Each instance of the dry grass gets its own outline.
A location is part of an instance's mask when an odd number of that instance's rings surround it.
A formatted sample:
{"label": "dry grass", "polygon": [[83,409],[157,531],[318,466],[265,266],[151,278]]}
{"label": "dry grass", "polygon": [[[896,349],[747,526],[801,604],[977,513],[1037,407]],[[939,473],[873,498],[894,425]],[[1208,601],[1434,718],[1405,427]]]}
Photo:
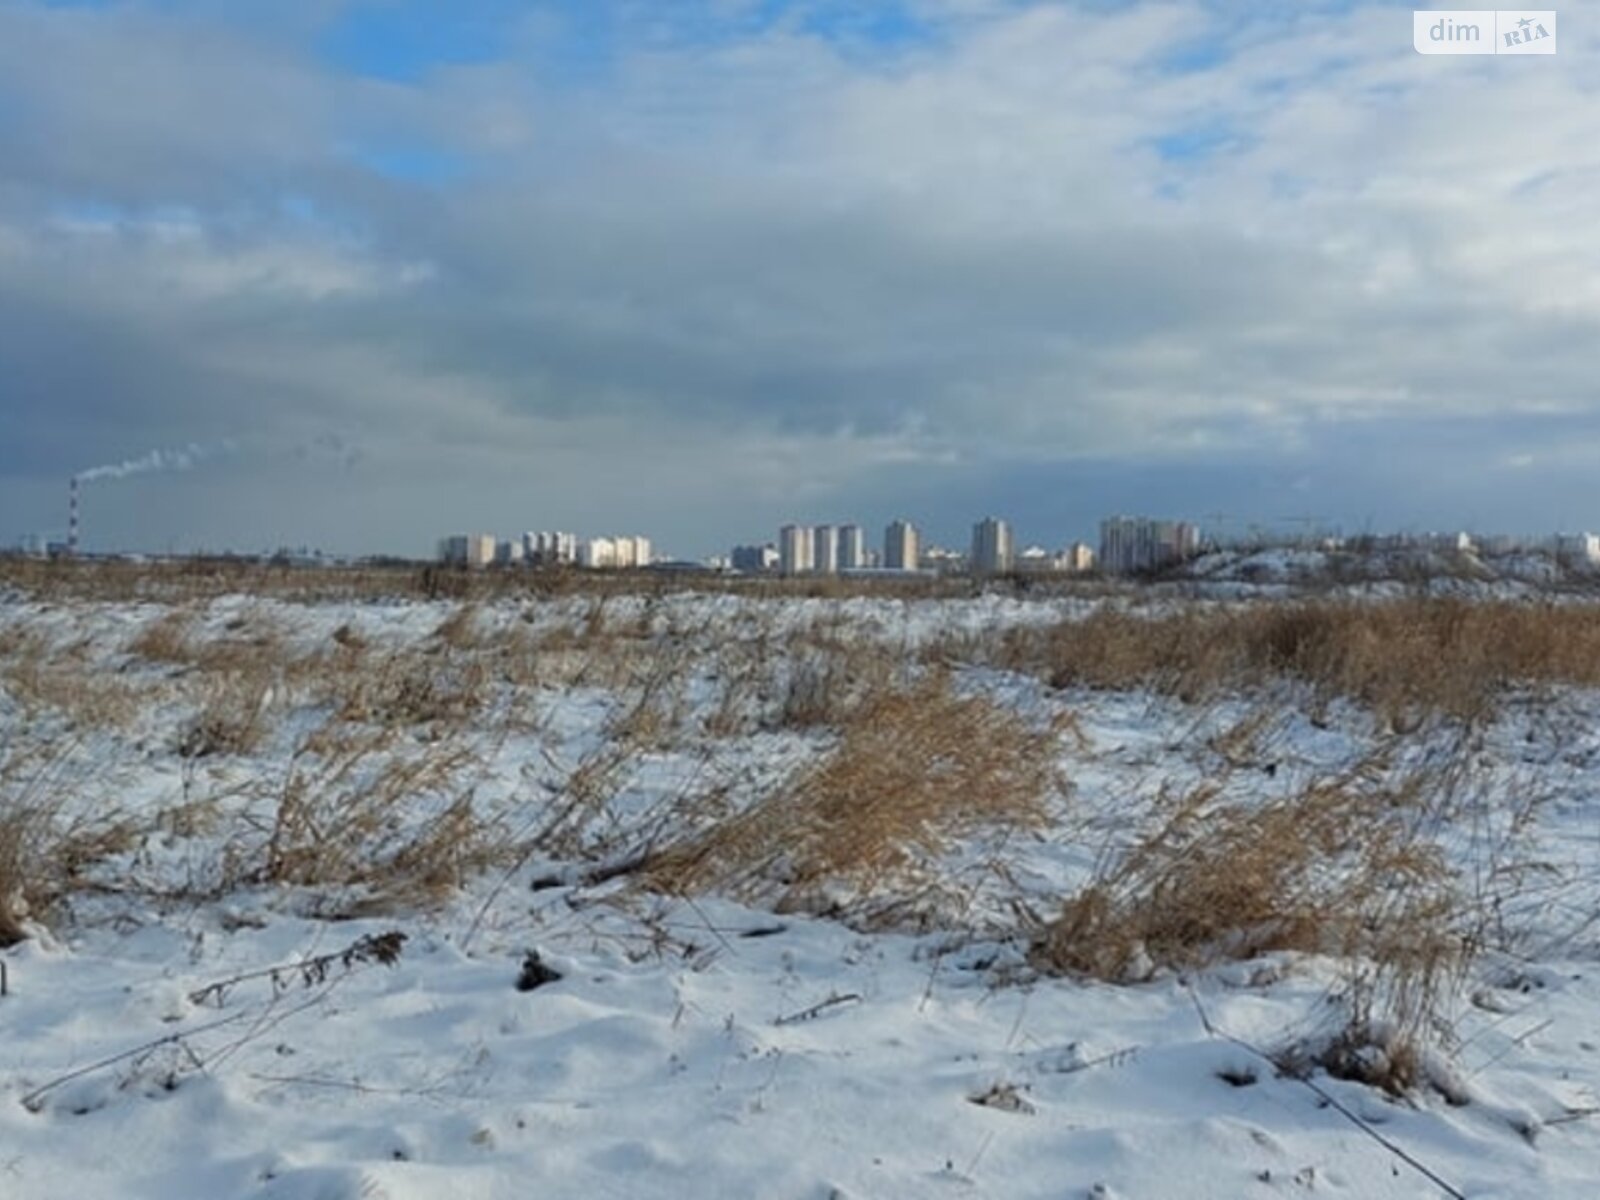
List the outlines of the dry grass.
{"label": "dry grass", "polygon": [[177,608],[164,613],[144,626],[128,645],[129,652],[149,662],[164,664],[189,665],[195,661],[196,652],[189,638],[193,616],[187,609]]}
{"label": "dry grass", "polygon": [[475,814],[465,774],[475,755],[466,745],[439,746],[403,752],[388,733],[334,739],[324,736],[297,755],[273,807],[270,829],[253,881],[335,892],[330,900],[337,915],[366,914],[399,906],[433,904],[455,890],[470,873],[496,865],[510,851]]}
{"label": "dry grass", "polygon": [[765,660],[777,668],[769,690],[776,693],[775,702],[769,708],[765,723],[775,728],[802,729],[825,727],[840,728],[858,717],[864,708],[907,678],[906,667],[910,656],[849,630],[837,628],[807,630],[794,636],[787,646]]}
{"label": "dry grass", "polygon": [[461,604],[446,617],[433,632],[433,639],[452,650],[459,651],[470,650],[478,645],[481,636],[478,605],[469,602]]}
{"label": "dry grass", "polygon": [[652,889],[680,895],[714,889],[746,898],[772,900],[780,907],[823,911],[833,906],[839,885],[858,892],[915,894],[928,884],[924,868],[956,840],[985,828],[1015,829],[1039,826],[1057,784],[1055,730],[1033,728],[1013,713],[983,698],[957,696],[944,676],[936,676],[908,689],[882,693],[865,702],[835,750],[782,788],[700,834],[686,837],[653,854],[641,878]]}
{"label": "dry grass", "polygon": [[180,751],[191,758],[219,752],[242,753],[254,748],[261,733],[261,700],[308,664],[290,659],[279,632],[257,618],[237,618],[225,636],[204,642],[196,636],[194,614],[182,608],[165,612],[149,621],[129,642],[128,651],[144,661],[183,669],[155,679],[147,672],[116,672],[93,660],[87,640],[58,648],[41,634],[11,637],[0,650],[0,680],[31,716],[60,713],[77,729],[127,730],[144,711],[194,702],[200,710],[179,737]]}
{"label": "dry grass", "polygon": [[[462,607],[431,638],[394,651],[372,650],[351,628],[337,632],[328,646],[295,656],[282,630],[258,610],[246,609],[209,635],[203,613],[187,605],[156,612],[125,646],[136,659],[178,670],[110,672],[89,654],[58,649],[42,634],[9,629],[1,646],[0,682],[28,716],[65,715],[75,728],[131,730],[142,715],[177,713],[172,745],[184,763],[184,802],[154,819],[173,825],[152,831],[163,837],[189,837],[203,831],[211,861],[191,864],[189,884],[125,882],[168,894],[176,885],[213,895],[244,880],[297,885],[336,893],[330,904],[351,908],[434,901],[472,871],[503,854],[474,813],[468,795],[457,785],[470,756],[457,735],[490,703],[496,663],[476,636],[473,609]],[[16,767],[0,796],[0,940],[18,937],[26,913],[40,914],[75,885],[84,869],[130,835],[116,820],[69,817],[70,803],[21,798]],[[192,800],[188,783],[202,761],[258,753],[283,716],[304,707],[327,706],[332,718],[296,752],[284,783],[276,789],[254,837],[210,797]],[[259,775],[242,787],[257,794],[268,781]]]}
{"label": "dry grass", "polygon": [[554,857],[580,860],[605,854],[605,847],[629,838],[636,830],[611,828],[605,829],[596,838],[595,827],[637,763],[636,756],[630,748],[610,742],[602,742],[567,771],[562,786],[531,836],[530,843]]}
{"label": "dry grass", "polygon": [[[1003,838],[1048,822],[1064,735],[1085,740],[1067,719],[1042,729],[992,700],[959,694],[936,662],[952,645],[922,654],[828,606],[756,605],[712,626],[673,627],[674,606],[600,585],[547,611],[534,591],[520,621],[484,606],[501,586],[466,578],[433,631],[401,645],[344,627],[313,652],[294,658],[285,632],[248,608],[215,637],[187,598],[148,621],[127,646],[138,659],[178,668],[97,675],[94,655],[19,629],[0,630],[0,682],[27,712],[63,711],[80,727],[121,727],[156,703],[195,715],[179,732],[187,772],[211,771],[210,757],[259,753],[288,712],[327,714],[264,798],[264,764],[251,778],[250,828],[209,800],[167,809],[162,836],[197,837],[229,860],[201,877],[310,889],[325,916],[431,903],[530,845],[553,857],[634,871],[638,886],[677,895],[716,891],[781,909],[834,913],[858,925],[920,922],[963,902],[952,863],[1004,863]],[[1035,966],[1120,980],[1280,950],[1335,954],[1353,963],[1339,1031],[1303,1052],[1327,1068],[1399,1090],[1414,1086],[1444,997],[1473,947],[1474,919],[1431,834],[1449,814],[1451,781],[1380,756],[1288,794],[1261,799],[1281,712],[1268,704],[1212,736],[1195,758],[1221,772],[1206,787],[1160,792],[1136,806],[1140,831],[1107,853],[1095,877],[1034,932]],[[1600,612],[1575,606],[1409,600],[1361,604],[1318,601],[1185,608],[1151,619],[1119,612],[965,643],[959,656],[1031,672],[1062,687],[1153,688],[1195,703],[1226,697],[1356,699],[1406,735],[1437,714],[1474,724],[1492,716],[1508,687],[1600,683]],[[580,686],[611,694],[611,720],[569,771],[540,737],[558,779],[513,843],[474,811],[470,787],[485,735],[526,736],[518,705]],[[0,808],[0,942],[16,937],[131,834],[113,819],[89,823],[23,789],[14,769]],[[733,739],[777,731],[825,748],[814,763],[787,778],[710,766]],[[655,799],[636,768],[652,754],[675,755],[683,792]],[[176,595],[201,594],[218,579],[161,575]],[[1489,859],[1481,889],[1501,889],[1518,864]],[[216,763],[220,789],[241,764]],[[1253,781],[1235,792],[1232,773],[1250,771]]]}
{"label": "dry grass", "polygon": [[1283,950],[1339,956],[1351,964],[1340,1029],[1309,1052],[1321,1066],[1402,1093],[1419,1083],[1424,1046],[1445,1033],[1444,1010],[1476,948],[1478,920],[1434,835],[1454,814],[1454,781],[1446,770],[1392,768],[1388,753],[1380,750],[1345,772],[1274,799],[1228,799],[1228,777],[1155,799],[1152,824],[1129,844],[1107,855],[1093,882],[1071,897],[1035,935],[1030,957],[1037,968],[1124,982],[1141,981],[1160,968],[1186,969]]}
{"label": "dry grass", "polygon": [[155,686],[89,669],[73,656],[53,653],[47,639],[37,634],[9,639],[0,649],[0,683],[31,718],[53,713],[64,715],[76,730],[127,729],[144,705],[150,703]]}
{"label": "dry grass", "polygon": [[273,697],[273,679],[269,673],[256,669],[205,675],[197,685],[201,698],[198,712],[181,732],[177,748],[180,756],[187,759],[198,759],[216,755],[243,755],[255,751],[266,734]]}
{"label": "dry grass", "polygon": [[9,804],[0,815],[0,950],[15,944],[27,936],[25,922],[46,888],[36,872],[39,864],[38,845],[40,841],[41,814],[21,804]]}
{"label": "dry grass", "polygon": [[713,737],[735,737],[759,731],[841,729],[856,719],[864,705],[892,690],[909,686],[916,672],[916,656],[906,649],[889,644],[831,614],[799,628],[780,632],[772,627],[770,609],[764,619],[714,644],[704,658],[714,695],[704,720],[705,731]]}
{"label": "dry grass", "polygon": [[1035,960],[1042,965],[1113,979],[1142,975],[1155,966],[1189,967],[1221,958],[1248,958],[1273,949],[1355,955],[1368,947],[1376,912],[1397,892],[1434,895],[1449,879],[1440,851],[1418,831],[1429,801],[1430,776],[1419,773],[1389,784],[1387,763],[1377,755],[1339,775],[1280,798],[1228,800],[1226,780],[1208,782],[1189,791],[1155,798],[1151,827],[1129,846],[1110,854],[1094,882],[1069,900],[1036,941]]}
{"label": "dry grass", "polygon": [[445,729],[459,727],[485,708],[492,676],[486,656],[469,654],[443,658],[407,649],[384,654],[369,654],[358,663],[330,661],[314,685],[314,694],[332,704],[337,721],[390,728],[436,726]]}
{"label": "dry grass", "polygon": [[[1050,739],[984,701],[957,699],[944,682],[912,689],[913,656],[884,645],[833,613],[797,629],[776,627],[784,612],[775,605],[737,622],[734,635],[685,624],[652,597],[594,595],[546,615],[531,606],[509,623],[469,598],[449,608],[432,631],[408,644],[372,643],[348,625],[311,652],[292,652],[289,634],[265,608],[239,608],[219,629],[216,612],[188,602],[154,612],[124,645],[136,662],[115,680],[125,706],[184,711],[174,742],[187,767],[258,795],[267,781],[237,782],[243,763],[207,761],[261,753],[284,716],[324,709],[328,719],[298,748],[281,782],[262,803],[241,805],[257,832],[185,795],[162,836],[202,836],[224,861],[198,864],[190,874],[202,890],[248,882],[318,889],[337,910],[432,900],[508,850],[488,837],[465,794],[471,738],[528,734],[518,709],[540,689],[588,686],[611,692],[618,700],[601,743],[571,770],[546,810],[529,822],[526,844],[579,860],[682,837],[728,815],[736,782],[696,768],[683,794],[649,801],[646,815],[612,813],[612,802],[646,753],[709,757],[712,738],[768,730],[849,729],[837,753],[762,808],[768,817],[815,809],[790,891],[832,872],[857,878],[908,866],[976,825],[1031,822],[1022,810],[1049,787]],[[96,678],[93,656],[40,673],[55,660],[42,640],[11,634],[6,642],[14,660],[28,660],[29,692],[43,709],[65,706],[52,685],[84,692]],[[708,688],[720,687],[717,717],[702,721]],[[158,672],[139,669],[139,660],[179,668]]]}
{"label": "dry grass", "polygon": [[[965,579],[846,577],[788,579],[633,571],[594,572],[565,569],[524,569],[469,571],[439,565],[403,562],[335,567],[299,567],[225,559],[189,559],[142,563],[86,560],[49,562],[0,554],[0,587],[14,587],[38,599],[188,603],[241,594],[300,602],[357,601],[404,599],[479,602],[513,598],[612,597],[663,596],[688,592],[717,592],[763,599],[778,597],[844,598],[853,596],[946,597],[973,595],[974,583]],[[1102,584],[1082,584],[1073,589],[1086,592],[1104,591]]]}
{"label": "dry grass", "polygon": [[1310,685],[1322,698],[1348,697],[1367,705],[1402,733],[1435,713],[1470,722],[1490,717],[1508,685],[1600,684],[1600,609],[1588,605],[1408,599],[1382,602],[1311,601],[1186,608],[1170,615],[1147,617],[1103,608],[1084,620],[1061,622],[1047,629],[1012,631],[991,654],[1000,664],[1030,671],[1060,686],[1124,689],[1149,686],[1191,701],[1288,678]]}
{"label": "dry grass", "polygon": [[0,755],[0,949],[27,938],[29,921],[46,921],[57,902],[85,884],[86,873],[97,863],[134,847],[141,832],[132,819],[110,806],[85,802],[78,793],[82,782],[68,775],[77,745],[70,741],[31,753],[10,752]]}
{"label": "dry grass", "polygon": [[662,653],[656,657],[655,669],[613,715],[606,728],[607,738],[625,750],[667,752],[683,744],[690,730],[690,708],[686,693],[693,667],[684,656]]}

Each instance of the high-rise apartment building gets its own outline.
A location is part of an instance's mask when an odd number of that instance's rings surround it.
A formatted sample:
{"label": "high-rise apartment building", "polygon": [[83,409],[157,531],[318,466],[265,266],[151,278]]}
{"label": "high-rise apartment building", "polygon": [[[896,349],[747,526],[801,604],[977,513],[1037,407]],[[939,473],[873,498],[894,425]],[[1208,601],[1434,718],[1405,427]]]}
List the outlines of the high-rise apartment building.
{"label": "high-rise apartment building", "polygon": [[617,564],[617,552],[615,543],[611,538],[600,537],[586,540],[579,543],[577,564],[588,569],[613,569]]}
{"label": "high-rise apartment building", "polygon": [[883,564],[886,569],[906,571],[915,570],[919,567],[919,542],[918,533],[914,526],[904,520],[896,520],[886,528]]}
{"label": "high-rise apartment building", "polygon": [[831,525],[824,525],[813,528],[813,548],[812,569],[818,573],[829,574],[836,574],[839,568],[839,537],[837,528]]}
{"label": "high-rise apartment building", "polygon": [[440,541],[439,556],[443,562],[472,567],[486,567],[495,561],[497,546],[495,537],[490,534],[452,535]]}
{"label": "high-rise apartment building", "polygon": [[859,525],[849,524],[839,527],[839,545],[838,566],[840,570],[858,570],[867,567],[867,549],[863,530]]}
{"label": "high-rise apartment building", "polygon": [[1008,522],[990,517],[973,526],[970,560],[972,572],[977,575],[994,575],[1007,573],[1013,569],[1013,536]]}
{"label": "high-rise apartment building", "polygon": [[578,561],[579,543],[575,533],[545,531],[524,534],[525,555],[530,561],[543,565],[572,564]]}
{"label": "high-rise apartment building", "polygon": [[647,568],[652,562],[652,546],[649,538],[637,535],[621,535],[612,539],[617,548],[617,567],[622,568]]}
{"label": "high-rise apartment building", "polygon": [[779,568],[784,575],[794,575],[808,573],[813,570],[814,539],[810,527],[790,524],[781,528],[779,535]]}
{"label": "high-rise apartment building", "polygon": [[1199,528],[1188,523],[1126,517],[1112,517],[1101,522],[1100,566],[1107,572],[1130,573],[1157,569],[1183,561],[1199,553]]}
{"label": "high-rise apartment building", "polygon": [[747,573],[756,573],[775,569],[778,564],[778,551],[771,544],[734,546],[730,556],[730,563],[734,570]]}
{"label": "high-rise apartment building", "polygon": [[650,566],[652,549],[649,539],[638,536],[623,535],[588,539],[578,546],[578,564],[588,569],[630,569]]}

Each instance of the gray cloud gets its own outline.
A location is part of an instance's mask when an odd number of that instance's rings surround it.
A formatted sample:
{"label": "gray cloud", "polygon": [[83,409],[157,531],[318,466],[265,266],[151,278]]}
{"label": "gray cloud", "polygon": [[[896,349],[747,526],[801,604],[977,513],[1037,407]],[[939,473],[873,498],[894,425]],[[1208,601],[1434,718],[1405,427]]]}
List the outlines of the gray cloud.
{"label": "gray cloud", "polygon": [[[761,533],[788,513],[878,518],[917,508],[958,531],[967,508],[1035,513],[1042,539],[1105,508],[1277,507],[1276,490],[1310,479],[1296,503],[1340,519],[1405,524],[1447,502],[1453,472],[1494,490],[1466,492],[1486,523],[1600,523],[1577,479],[1595,464],[1593,384],[1600,305],[1600,230],[1588,217],[1600,166],[1592,41],[1570,21],[1553,60],[1436,60],[1414,55],[1391,5],[1230,24],[1198,5],[1089,7],[938,4],[939,38],[880,59],[781,26],[727,44],[665,39],[623,19],[606,76],[574,86],[548,83],[538,20],[510,34],[501,61],[438,69],[412,85],[361,79],[318,62],[284,26],[225,25],[172,8],[0,10],[0,346],[8,435],[0,441],[0,509],[35,527],[55,522],[60,479],[88,462],[132,459],[150,446],[235,437],[248,451],[235,466],[141,486],[149,500],[96,526],[106,541],[297,541],[417,551],[452,525],[644,527],[686,553]],[[416,179],[382,168],[384,145],[417,146],[453,168]],[[1225,47],[1218,66],[1180,70],[1161,64],[1198,37]],[[1510,460],[1560,463],[1533,488]],[[172,500],[198,487],[213,499],[202,516]],[[1070,493],[1055,509],[1037,499],[1040,486]]]}

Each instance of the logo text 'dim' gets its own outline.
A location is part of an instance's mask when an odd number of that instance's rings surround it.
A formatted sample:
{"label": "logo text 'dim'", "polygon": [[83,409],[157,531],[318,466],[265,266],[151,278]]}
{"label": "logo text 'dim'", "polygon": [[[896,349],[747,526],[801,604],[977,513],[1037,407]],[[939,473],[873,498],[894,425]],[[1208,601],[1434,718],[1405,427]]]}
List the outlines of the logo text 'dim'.
{"label": "logo text 'dim'", "polygon": [[1415,49],[1421,54],[1555,54],[1557,42],[1556,12],[1552,10],[1417,10],[1413,12]]}

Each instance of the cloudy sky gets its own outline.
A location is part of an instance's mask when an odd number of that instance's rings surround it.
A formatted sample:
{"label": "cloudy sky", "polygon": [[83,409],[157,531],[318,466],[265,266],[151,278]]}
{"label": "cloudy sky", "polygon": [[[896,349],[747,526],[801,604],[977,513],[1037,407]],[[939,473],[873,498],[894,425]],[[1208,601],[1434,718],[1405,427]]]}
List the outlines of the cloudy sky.
{"label": "cloudy sky", "polygon": [[911,518],[950,543],[986,512],[1012,517],[1022,541],[1062,545],[1114,510],[1271,523],[1302,516],[1359,528],[1600,529],[1600,1],[1564,4],[1555,57],[1422,57],[1411,48],[1411,5],[1229,0],[1141,3],[998,0],[248,0],[0,1],[0,542],[63,528],[68,475],[189,446],[155,470],[85,484],[85,545],[150,549],[298,545],[421,553],[451,529],[641,531],[683,556],[773,536],[779,522]]}

